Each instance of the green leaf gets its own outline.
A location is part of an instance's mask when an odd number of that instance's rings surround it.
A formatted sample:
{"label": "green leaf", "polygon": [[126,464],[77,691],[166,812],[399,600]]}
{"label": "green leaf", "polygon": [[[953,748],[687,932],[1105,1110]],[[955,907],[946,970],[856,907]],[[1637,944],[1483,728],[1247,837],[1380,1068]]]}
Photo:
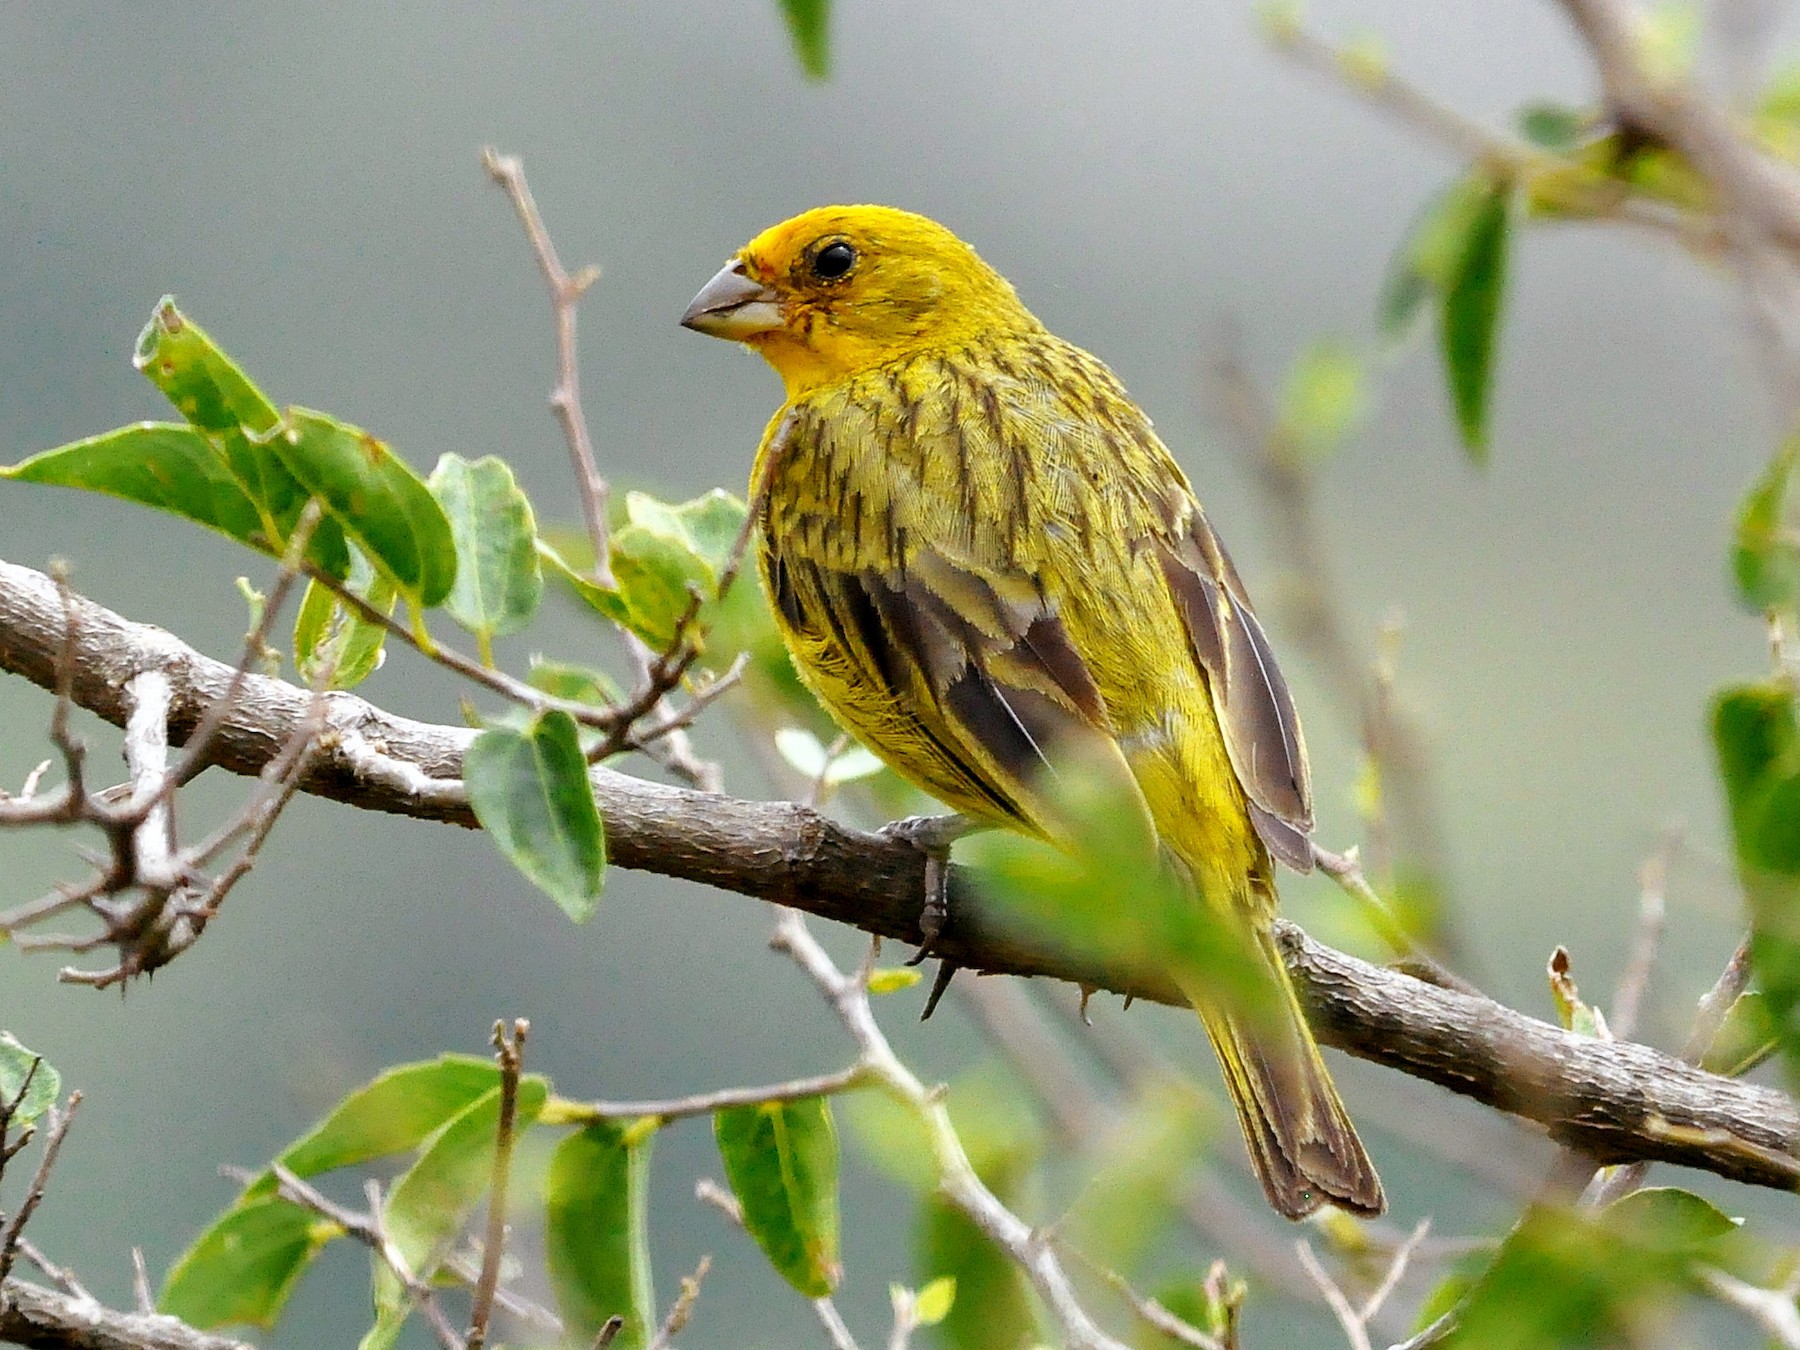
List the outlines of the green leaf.
{"label": "green leaf", "polygon": [[457,556],[450,524],[427,486],[405,462],[371,434],[321,413],[291,407],[285,419],[265,436],[251,438],[272,451],[307,490],[319,498],[329,515],[414,606],[427,609],[446,600],[456,578]]}
{"label": "green leaf", "polygon": [[[546,660],[534,654],[526,678],[531,686],[555,698],[600,709],[615,705],[623,700],[624,695],[614,680],[603,671],[573,664]],[[603,738],[603,733],[593,728],[577,727],[584,755],[591,753]]]}
{"label": "green leaf", "polygon": [[0,1032],[0,1105],[13,1108],[8,1125],[15,1130],[36,1120],[53,1106],[61,1093],[61,1077],[54,1067],[21,1044],[10,1032]]}
{"label": "green leaf", "polygon": [[545,1183],[546,1209],[545,1248],[551,1283],[571,1344],[590,1345],[607,1319],[616,1314],[624,1318],[623,1328],[613,1344],[621,1350],[639,1350],[650,1341],[657,1319],[648,1249],[646,1192],[654,1123],[642,1121],[626,1126],[605,1120],[585,1127],[566,1138],[555,1151]]}
{"label": "green leaf", "polygon": [[1424,315],[1427,300],[1446,289],[1463,240],[1486,191],[1486,181],[1475,176],[1457,179],[1426,201],[1407,229],[1393,255],[1384,278],[1377,306],[1378,330],[1390,346],[1398,346],[1410,337]]}
{"label": "green leaf", "polygon": [[575,722],[566,712],[550,711],[537,714],[521,729],[497,726],[481,731],[464,755],[464,778],[473,812],[504,854],[525,877],[551,897],[577,923],[593,916],[602,887],[605,862],[604,836]]}
{"label": "green leaf", "polygon": [[1086,960],[1114,970],[1136,970],[1172,976],[1184,987],[1204,987],[1213,998],[1229,1001],[1237,1014],[1248,1018],[1275,1012],[1281,993],[1269,973],[1269,961],[1244,926],[1222,917],[1230,912],[1227,896],[1205,904],[1157,858],[1155,836],[1142,815],[1141,799],[1081,766],[1072,766],[1055,781],[1057,818],[1069,823],[1063,838],[1080,842],[1070,850],[1005,830],[972,836],[964,846],[968,860],[980,869],[986,891],[997,903],[997,912]]}
{"label": "green leaf", "polygon": [[[672,506],[639,491],[626,494],[626,523],[611,536],[611,566],[626,613],[625,624],[658,650],[669,646],[680,618],[689,610],[696,590],[706,603],[697,619],[702,630],[717,616],[719,583],[748,512],[744,504],[730,494],[717,489],[691,501]],[[738,603],[753,589],[746,585],[731,598]]]}
{"label": "green leaf", "polygon": [[[275,1160],[299,1177],[305,1177],[411,1150],[477,1101],[499,1088],[499,1070],[490,1059],[464,1055],[446,1055],[434,1060],[401,1065],[389,1069],[343,1099],[324,1120],[282,1152]],[[244,1192],[245,1200],[274,1195],[278,1186],[272,1170],[263,1172]]]}
{"label": "green leaf", "polygon": [[613,536],[613,570],[625,606],[627,626],[657,650],[666,649],[673,640],[678,623],[692,605],[693,587],[704,593],[710,577],[704,562],[677,542],[630,524]]}
{"label": "green leaf", "polygon": [[1734,537],[1733,568],[1741,602],[1754,613],[1777,609],[1792,609],[1800,599],[1800,537],[1790,511],[1790,493],[1796,464],[1800,462],[1800,436],[1787,441],[1764,475],[1743,500],[1739,513]]}
{"label": "green leaf", "polygon": [[1457,248],[1443,291],[1440,318],[1441,346],[1460,431],[1466,448],[1477,463],[1485,463],[1497,332],[1505,285],[1511,222],[1512,184],[1500,181],[1489,184]]}
{"label": "green leaf", "polygon": [[549,568],[552,574],[569,585],[580,599],[608,619],[622,626],[629,626],[630,614],[623,597],[617,589],[600,585],[590,576],[576,569],[555,546],[541,537],[537,540],[536,547],[541,563]]}
{"label": "green leaf", "polygon": [[457,557],[456,578],[445,605],[453,620],[476,636],[482,652],[488,658],[492,639],[519,631],[530,622],[542,598],[543,578],[536,547],[536,525],[531,506],[504,461],[490,455],[472,462],[451,453],[442,456],[428,483],[448,519]]}
{"label": "green leaf", "polygon": [[939,1324],[947,1317],[955,1303],[956,1285],[955,1277],[945,1276],[931,1281],[914,1295],[914,1317],[919,1326],[933,1326]]}
{"label": "green leaf", "polygon": [[1571,972],[1569,953],[1560,945],[1554,949],[1548,964],[1548,982],[1562,1027],[1577,1034],[1607,1040],[1613,1039],[1603,1013],[1583,1000]]}
{"label": "green leaf", "polygon": [[778,0],[798,59],[806,75],[813,80],[823,80],[829,74],[829,51],[828,38],[829,0]]}
{"label": "green leaf", "polygon": [[745,1227],[780,1274],[803,1295],[814,1298],[830,1295],[840,1279],[837,1140],[828,1099],[817,1097],[788,1102],[771,1102],[715,1112],[714,1125],[726,1177],[741,1205]]}
{"label": "green leaf", "polygon": [[[934,1192],[921,1201],[915,1269],[923,1282],[954,1278],[957,1298],[937,1330],[938,1344],[949,1350],[1026,1350],[1042,1343],[1028,1287],[1017,1265],[960,1210]],[[992,1160],[978,1170],[984,1183],[1009,1207],[1016,1207],[1029,1175],[1022,1159]]]}
{"label": "green leaf", "polygon": [[1593,119],[1587,111],[1547,100],[1526,105],[1518,112],[1516,120],[1520,133],[1527,141],[1540,148],[1561,154],[1576,150],[1589,134]]}
{"label": "green leaf", "polygon": [[1280,408],[1279,424],[1293,445],[1312,460],[1329,455],[1367,414],[1369,403],[1364,363],[1357,353],[1341,342],[1320,339],[1303,350],[1290,369]]}
{"label": "green leaf", "polygon": [[135,345],[133,363],[166,397],[191,425],[205,431],[233,431],[241,428],[265,434],[281,420],[277,408],[205,331],[177,309],[172,296],[165,296],[158,304]]}
{"label": "green leaf", "polygon": [[1605,1216],[1609,1222],[1630,1232],[1635,1240],[1655,1248],[1676,1252],[1692,1251],[1738,1230],[1743,1220],[1729,1217],[1707,1200],[1693,1192],[1673,1187],[1648,1187],[1633,1192],[1606,1207]]}
{"label": "green leaf", "polygon": [[[409,1271],[429,1281],[490,1184],[501,1109],[502,1089],[496,1086],[461,1109],[424,1140],[419,1159],[392,1184],[382,1209],[385,1232]],[[364,1346],[390,1345],[407,1311],[408,1297],[404,1286],[385,1262],[376,1262],[373,1282],[377,1321]],[[549,1081],[537,1075],[525,1075],[519,1082],[514,1128],[521,1133],[535,1121],[548,1097]]]}
{"label": "green leaf", "polygon": [[793,678],[763,595],[753,576],[742,577],[723,597],[718,592],[748,514],[743,501],[717,490],[675,506],[641,493],[627,493],[623,523],[611,534],[609,559],[614,585],[603,586],[568,560],[580,553],[574,541],[566,541],[569,557],[541,536],[536,545],[541,561],[586,604],[659,650],[669,647],[677,624],[699,594],[702,602],[688,636],[699,645],[701,666],[720,670],[740,651],[772,651]]}
{"label": "green leaf", "polygon": [[1714,702],[1713,733],[1727,798],[1740,880],[1750,910],[1751,958],[1773,1030],[1793,1080],[1800,1080],[1800,838],[1800,736],[1794,692],[1784,681],[1729,687]]}
{"label": "green leaf", "polygon": [[531,686],[557,699],[603,709],[624,697],[616,682],[604,672],[596,669],[532,656],[526,679]]}
{"label": "green leaf", "polygon": [[813,733],[803,728],[785,727],[775,731],[774,742],[783,759],[805,777],[833,787],[872,776],[885,768],[884,762],[862,746],[852,746],[833,756]]}
{"label": "green leaf", "polygon": [[889,967],[872,970],[867,983],[869,993],[876,996],[899,992],[912,987],[920,982],[923,974],[915,967]]}
{"label": "green leaf", "polygon": [[1176,1214],[1181,1179],[1201,1154],[1206,1134],[1203,1104],[1190,1087],[1170,1082],[1151,1086],[1088,1149],[1084,1162],[1091,1175],[1060,1226],[1074,1247],[1099,1266],[1133,1279],[1156,1248]]}
{"label": "green leaf", "polygon": [[[501,1105],[501,1088],[497,1085],[454,1114],[423,1141],[420,1158],[391,1186],[382,1212],[388,1235],[412,1271],[421,1276],[431,1276],[444,1247],[455,1237],[490,1183]],[[548,1097],[549,1082],[539,1075],[524,1075],[519,1081],[514,1130],[522,1133],[535,1121]]]}
{"label": "green leaf", "polygon": [[703,561],[715,585],[723,573],[743,528],[747,513],[746,503],[722,489],[714,489],[701,496],[673,506],[642,492],[626,493],[626,519],[630,524],[677,543]]}
{"label": "green leaf", "polygon": [[[315,580],[309,582],[296,618],[293,638],[295,667],[302,680],[310,685],[329,669],[329,688],[349,689],[359,684],[381,666],[387,629],[351,610],[331,589]],[[352,554],[350,575],[344,583],[380,613],[391,615],[398,597],[390,578],[373,570],[358,549]]]}
{"label": "green leaf", "polygon": [[1442,1344],[1460,1350],[1581,1350],[1627,1341],[1630,1329],[1658,1322],[1687,1288],[1689,1257],[1667,1241],[1669,1210],[1687,1207],[1652,1201],[1648,1206],[1609,1210],[1601,1215],[1541,1207],[1528,1212],[1472,1287],[1459,1316],[1457,1328]]}
{"label": "green leaf", "polygon": [[178,1260],[167,1276],[157,1304],[159,1311],[205,1330],[233,1323],[272,1328],[302,1273],[324,1245],[343,1232],[339,1227],[284,1199],[269,1196],[225,1211]]}
{"label": "green leaf", "polygon": [[1733,1004],[1702,1058],[1701,1067],[1707,1071],[1729,1077],[1737,1077],[1758,1066],[1779,1048],[1778,1026],[1764,994],[1759,991],[1751,991],[1740,996]]}
{"label": "green leaf", "polygon": [[[207,435],[239,484],[264,517],[264,533],[274,552],[283,550],[311,494],[265,446],[253,443],[252,437],[265,437],[281,420],[275,405],[201,327],[180,312],[167,296],[158,305],[139,337],[133,359],[135,365],[196,429]],[[329,575],[343,576],[348,563],[340,531],[334,522],[322,522],[310,539],[309,554]]]}
{"label": "green leaf", "polygon": [[1758,112],[1763,116],[1786,122],[1800,122],[1800,62],[1789,62],[1775,70],[1764,87],[1758,105]]}
{"label": "green leaf", "polygon": [[100,492],[185,517],[260,550],[270,552],[265,520],[210,439],[188,425],[142,422],[49,450],[0,471],[0,476],[16,480]]}

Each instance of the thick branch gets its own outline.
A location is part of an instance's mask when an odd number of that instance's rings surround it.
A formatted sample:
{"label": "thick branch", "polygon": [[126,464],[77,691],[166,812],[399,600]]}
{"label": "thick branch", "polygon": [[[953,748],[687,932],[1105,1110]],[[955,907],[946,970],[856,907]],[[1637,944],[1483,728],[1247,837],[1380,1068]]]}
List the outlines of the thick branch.
{"label": "thick branch", "polygon": [[[1581,1038],[1480,997],[1442,989],[1322,946],[1291,925],[1282,926],[1283,951],[1325,1042],[1544,1125],[1552,1136],[1607,1163],[1652,1160],[1699,1167],[1742,1182],[1792,1189],[1800,1175],[1800,1110],[1785,1093],[1704,1073],[1647,1047]],[[591,772],[613,862],[771,900],[907,943],[916,941],[925,859],[907,844],[839,825],[800,805],[750,802],[647,782],[600,767]],[[458,775],[471,730],[397,718],[352,695],[330,695],[324,734],[302,790],[356,806],[467,826],[474,824]],[[120,726],[127,715],[124,683],[145,669],[162,669],[171,680],[171,741],[181,741],[231,682],[233,668],[198,654],[166,633],[82,600],[71,694],[77,704]],[[971,969],[1054,977],[1174,1005],[1183,1001],[1173,986],[1149,976],[1124,977],[1005,924],[958,870],[950,920],[935,952]],[[61,603],[52,580],[40,573],[0,561],[0,668],[53,689],[57,652],[64,639]],[[258,774],[308,712],[310,692],[278,681],[249,675],[208,753],[212,761],[238,774]]]}
{"label": "thick branch", "polygon": [[125,1313],[18,1280],[9,1280],[0,1291],[0,1342],[40,1350],[253,1350],[246,1342],[197,1330],[174,1318],[152,1314]]}

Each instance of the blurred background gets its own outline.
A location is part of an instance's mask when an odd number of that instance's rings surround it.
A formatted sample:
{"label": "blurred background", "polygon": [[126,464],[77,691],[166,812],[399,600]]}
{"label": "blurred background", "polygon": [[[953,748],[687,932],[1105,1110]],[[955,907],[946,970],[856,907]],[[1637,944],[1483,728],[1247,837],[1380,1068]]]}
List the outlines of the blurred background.
{"label": "blurred background", "polygon": [[[764,365],[676,327],[683,306],[726,256],[759,228],[816,203],[880,200],[933,214],[976,245],[1051,327],[1114,365],[1188,470],[1284,648],[1283,567],[1246,457],[1209,407],[1202,374],[1232,330],[1253,378],[1274,389],[1297,351],[1324,335],[1369,353],[1380,371],[1369,418],[1320,476],[1325,541],[1340,570],[1346,623],[1367,649],[1390,612],[1404,615],[1398,684],[1424,727],[1444,823],[1447,901],[1469,974],[1504,1001],[1550,1017],[1543,963],[1562,942],[1591,994],[1606,992],[1625,958],[1641,862],[1671,823],[1687,828],[1644,1035],[1671,1044],[1740,933],[1704,719],[1710,691],[1767,663],[1761,626],[1733,607],[1724,562],[1735,505],[1780,434],[1731,282],[1663,243],[1599,227],[1551,226],[1522,233],[1506,307],[1489,469],[1477,471],[1460,450],[1430,347],[1376,358],[1375,299],[1389,255],[1423,202],[1462,167],[1440,149],[1266,48],[1244,3],[839,3],[827,83],[804,80],[772,0],[629,4],[251,6],[195,2],[174,7],[0,4],[0,461],[167,411],[128,359],[153,302],[172,291],[271,394],[367,425],[423,470],[443,451],[506,456],[546,519],[577,517],[563,446],[545,404],[553,356],[545,296],[509,206],[476,163],[482,144],[521,154],[564,261],[606,269],[582,311],[584,392],[603,469],[673,499],[722,484],[739,491],[779,385]],[[788,963],[768,953],[759,906],[647,875],[614,872],[596,921],[576,931],[477,836],[301,801],[201,947],[121,999],[55,983],[56,961],[0,952],[0,1020],[88,1095],[33,1237],[106,1299],[128,1303],[131,1245],[158,1274],[234,1192],[217,1167],[261,1164],[344,1092],[387,1064],[483,1047],[494,1017],[532,1019],[531,1063],[569,1096],[646,1097],[833,1069],[849,1057],[836,1025]],[[244,627],[234,577],[268,578],[264,561],[183,523],[97,498],[19,486],[0,490],[0,556],[28,566],[68,558],[78,590],[229,660]],[[1588,67],[1553,6],[1319,0],[1309,22],[1341,38],[1380,33],[1398,69],[1495,126],[1531,99],[1592,100]],[[810,1312],[690,1188],[719,1169],[706,1127],[689,1123],[658,1141],[651,1222],[661,1294],[706,1251],[719,1258],[683,1344],[696,1350],[819,1343]],[[1443,1233],[1496,1230],[1513,1202],[1384,1127],[1444,1095],[1333,1056],[1405,1225],[1433,1212]],[[846,1315],[868,1344],[885,1336],[888,1281],[911,1278],[905,1194],[853,1157],[846,1180]],[[1356,843],[1357,729],[1335,718],[1317,670],[1286,660],[1309,729],[1325,843]],[[300,1290],[271,1346],[351,1345],[367,1323],[364,1259],[339,1243]],[[954,1003],[921,1029],[916,991],[883,1005],[902,1050],[924,1074],[951,1077],[987,1054],[978,1030]],[[361,692],[394,710],[454,722],[463,691],[398,651]],[[0,781],[15,786],[45,753],[46,695],[0,680]],[[64,838],[0,836],[4,904],[78,871]],[[1255,1297],[1247,1345],[1340,1345],[1316,1311]],[[531,649],[592,660],[601,639],[566,605],[532,630]],[[1351,930],[1335,889],[1290,878],[1288,910],[1328,938]],[[1129,1015],[1184,1063],[1210,1064],[1192,1019],[1144,1008]],[[699,734],[742,796],[771,791],[717,716]],[[1498,1130],[1485,1113],[1445,1106],[1452,1129]],[[1731,1213],[1767,1211],[1759,1196],[1714,1186]],[[1215,1252],[1186,1234],[1172,1259],[1201,1267]],[[239,785],[219,783],[188,809],[237,800]]]}

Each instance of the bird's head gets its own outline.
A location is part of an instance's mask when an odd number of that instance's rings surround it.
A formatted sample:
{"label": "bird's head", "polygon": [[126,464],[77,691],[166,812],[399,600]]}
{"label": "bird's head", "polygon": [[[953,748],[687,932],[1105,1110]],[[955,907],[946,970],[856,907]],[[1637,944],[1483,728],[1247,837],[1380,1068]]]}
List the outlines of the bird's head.
{"label": "bird's head", "polygon": [[764,356],[784,380],[790,397],[922,350],[945,347],[988,333],[1038,326],[1010,285],[955,234],[928,218],[889,207],[862,205],[816,208],[766,230],[739,251],[700,291],[680,321],[696,331],[744,343]]}

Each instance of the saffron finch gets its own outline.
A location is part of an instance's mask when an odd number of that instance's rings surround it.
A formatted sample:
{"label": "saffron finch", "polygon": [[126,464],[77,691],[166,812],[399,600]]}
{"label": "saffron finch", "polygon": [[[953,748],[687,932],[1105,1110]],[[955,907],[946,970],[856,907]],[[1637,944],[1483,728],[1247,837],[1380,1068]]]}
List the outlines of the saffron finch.
{"label": "saffron finch", "polygon": [[787,399],[769,423],[751,479],[761,572],[796,668],[836,718],[907,779],[973,820],[1057,839],[1059,822],[1048,770],[1071,754],[1134,797],[1172,870],[1232,924],[1279,997],[1276,1016],[1253,1019],[1199,988],[1189,992],[1220,1061],[1258,1179],[1278,1212],[1297,1219],[1328,1203],[1365,1215],[1384,1210],[1383,1189],[1329,1076],[1274,945],[1275,859],[1309,871],[1313,820],[1305,746],[1289,693],[1236,572],[1179,467],[1112,372],[1095,357],[1048,333],[999,274],[951,231],[922,216],[877,205],[813,209],[757,235],[699,292],[682,323],[757,350],[783,379]]}

